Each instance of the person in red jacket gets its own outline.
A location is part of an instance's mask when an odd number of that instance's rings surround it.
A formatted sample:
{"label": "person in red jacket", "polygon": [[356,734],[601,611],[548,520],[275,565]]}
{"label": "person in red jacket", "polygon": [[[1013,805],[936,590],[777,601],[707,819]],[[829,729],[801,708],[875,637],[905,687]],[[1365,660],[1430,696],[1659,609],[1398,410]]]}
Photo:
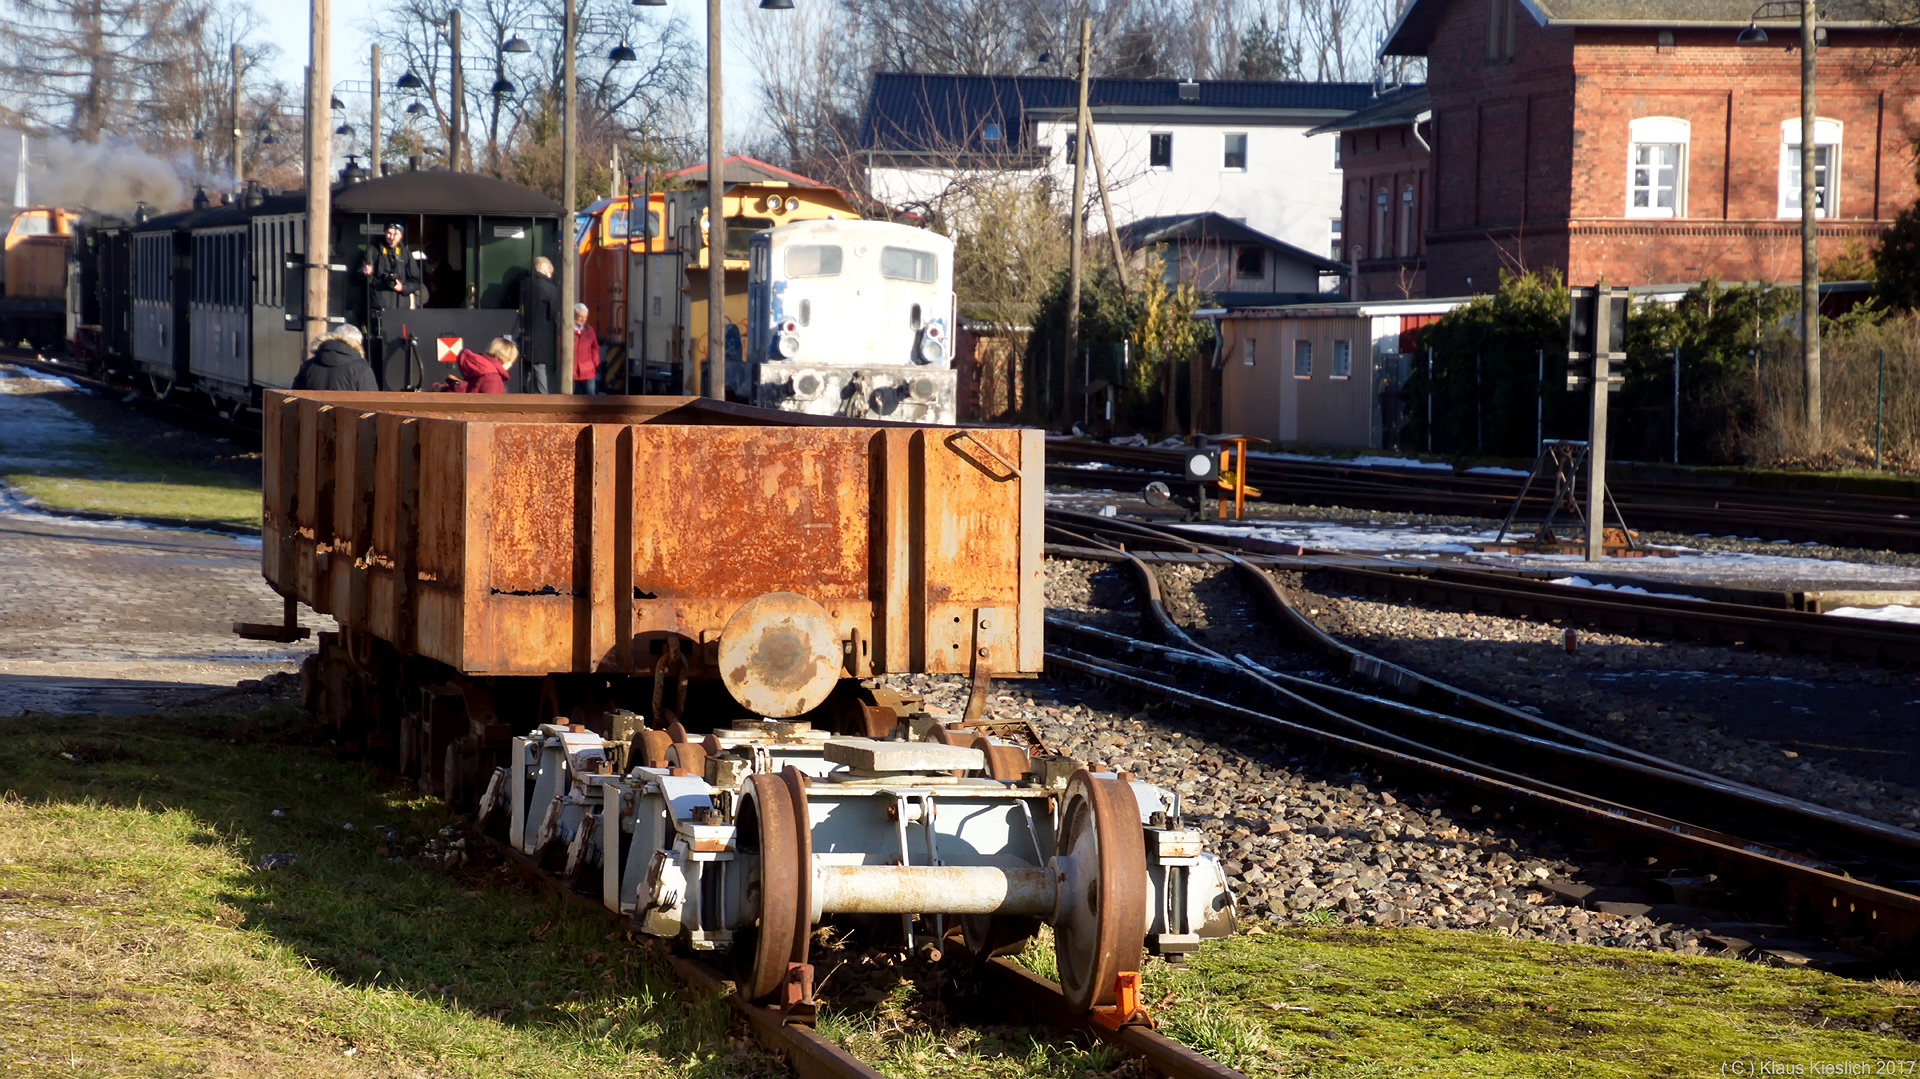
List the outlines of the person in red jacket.
{"label": "person in red jacket", "polygon": [[585,303],[577,303],[573,313],[574,337],[573,370],[574,392],[580,395],[596,395],[599,391],[597,380],[600,357],[600,348],[596,332],[588,322],[589,308]]}
{"label": "person in red jacket", "polygon": [[519,355],[517,345],[505,338],[494,338],[485,354],[464,348],[458,356],[457,363],[461,378],[459,388],[461,392],[485,393],[505,393],[507,378]]}

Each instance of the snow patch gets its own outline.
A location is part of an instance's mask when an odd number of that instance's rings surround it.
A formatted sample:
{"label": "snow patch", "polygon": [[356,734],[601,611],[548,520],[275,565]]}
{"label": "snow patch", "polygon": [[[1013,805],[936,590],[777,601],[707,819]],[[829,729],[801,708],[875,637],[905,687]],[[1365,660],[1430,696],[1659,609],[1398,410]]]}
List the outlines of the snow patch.
{"label": "snow patch", "polygon": [[1920,607],[1892,605],[1874,608],[1846,607],[1834,608],[1823,613],[1835,616],[1920,625]]}

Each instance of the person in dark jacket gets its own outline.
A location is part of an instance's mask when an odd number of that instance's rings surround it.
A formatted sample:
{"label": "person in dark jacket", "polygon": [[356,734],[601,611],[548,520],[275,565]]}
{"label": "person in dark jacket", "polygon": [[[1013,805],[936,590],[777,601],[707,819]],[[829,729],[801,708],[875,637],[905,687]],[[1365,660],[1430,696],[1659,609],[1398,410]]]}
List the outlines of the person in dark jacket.
{"label": "person in dark jacket", "polygon": [[579,395],[597,395],[599,391],[597,380],[600,360],[600,346],[595,329],[588,323],[589,307],[582,302],[574,306],[573,319],[574,349],[573,360],[574,394]]}
{"label": "person in dark jacket", "polygon": [[361,250],[354,269],[369,291],[370,308],[376,312],[398,307],[410,307],[424,288],[423,257],[419,252],[404,245],[404,229],[399,223],[386,225],[382,244]]}
{"label": "person in dark jacket", "polygon": [[557,373],[554,369],[557,356],[558,333],[562,324],[557,286],[552,279],[554,267],[550,259],[539,257],[534,260],[533,271],[522,279],[520,289],[522,359],[525,363],[526,392],[542,394],[553,392]]}
{"label": "person in dark jacket", "polygon": [[507,393],[507,380],[520,353],[514,343],[504,338],[494,338],[485,354],[464,348],[458,356],[457,363],[462,381],[459,386],[460,392],[487,393]]}
{"label": "person in dark jacket", "polygon": [[363,355],[363,338],[358,328],[349,324],[321,338],[313,353],[300,367],[292,384],[294,390],[357,392],[373,392],[379,389],[373,369]]}

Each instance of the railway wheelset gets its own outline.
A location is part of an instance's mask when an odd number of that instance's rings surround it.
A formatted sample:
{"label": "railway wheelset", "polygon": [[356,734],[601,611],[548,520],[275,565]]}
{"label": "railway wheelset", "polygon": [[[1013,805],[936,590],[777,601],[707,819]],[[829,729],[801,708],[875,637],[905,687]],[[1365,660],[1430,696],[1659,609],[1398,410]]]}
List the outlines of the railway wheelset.
{"label": "railway wheelset", "polygon": [[[308,704],[339,733],[474,817],[478,827],[647,934],[732,965],[743,997],[804,1013],[813,1006],[809,947],[819,925],[849,926],[910,949],[926,944],[981,959],[1018,950],[1049,925],[1065,1003],[1115,1024],[1133,1019],[1144,955],[1178,957],[1234,929],[1232,900],[1220,865],[1182,820],[1178,794],[1049,752],[1025,723],[992,721],[990,678],[1039,673],[1043,455],[1038,432],[824,421],[686,398],[429,401],[360,394],[270,394],[266,412],[263,572],[285,598],[336,617],[302,678]],[[907,673],[969,675],[972,690],[963,716],[930,713],[883,681]]]}

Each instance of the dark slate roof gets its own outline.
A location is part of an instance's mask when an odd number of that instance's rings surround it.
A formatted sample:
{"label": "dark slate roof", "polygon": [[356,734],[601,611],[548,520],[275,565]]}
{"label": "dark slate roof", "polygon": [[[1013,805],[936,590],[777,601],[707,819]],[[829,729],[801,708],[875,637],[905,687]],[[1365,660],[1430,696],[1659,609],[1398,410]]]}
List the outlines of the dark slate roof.
{"label": "dark slate roof", "polygon": [[[1756,0],[1520,0],[1523,8],[1539,26],[1627,25],[1663,29],[1695,27],[1741,27],[1749,24],[1757,6]],[[1380,50],[1382,55],[1425,56],[1443,8],[1453,0],[1410,0]],[[1825,0],[1820,6],[1820,20],[1828,26],[1863,27],[1879,25],[1873,16],[1874,0]],[[1798,23],[1797,12],[1758,20],[1764,24]]]}
{"label": "dark slate roof", "polygon": [[[956,75],[882,72],[875,75],[860,129],[860,147],[867,150],[917,152],[1019,153],[1035,149],[1027,143],[1025,115],[1030,110],[1070,110],[1077,106],[1077,80],[1064,77]],[[1133,108],[1213,110],[1262,110],[1299,113],[1305,118],[1350,112],[1370,102],[1374,88],[1368,83],[1257,81],[1205,81],[1197,83],[1198,100],[1180,101],[1178,79],[1093,78],[1089,87],[1089,106],[1096,109]],[[991,144],[982,138],[987,124],[1000,124],[1005,137]]]}
{"label": "dark slate roof", "polygon": [[1338,120],[1313,129],[1308,134],[1314,134],[1396,126],[1411,123],[1430,106],[1430,95],[1425,86],[1414,86],[1386,94],[1367,106]]}
{"label": "dark slate roof", "polygon": [[1122,242],[1129,247],[1144,247],[1152,244],[1182,241],[1257,244],[1276,250],[1284,257],[1307,264],[1326,273],[1340,273],[1347,269],[1345,264],[1285,242],[1218,213],[1209,211],[1204,213],[1160,216],[1143,218],[1121,226],[1118,231]]}
{"label": "dark slate roof", "polygon": [[1229,292],[1212,293],[1212,306],[1231,311],[1323,303],[1343,302],[1347,296],[1343,293]]}
{"label": "dark slate roof", "polygon": [[538,191],[514,183],[478,174],[431,169],[395,173],[335,190],[331,201],[335,212],[378,214],[392,213],[405,214],[422,213],[495,214],[521,216],[559,216],[561,204]]}

